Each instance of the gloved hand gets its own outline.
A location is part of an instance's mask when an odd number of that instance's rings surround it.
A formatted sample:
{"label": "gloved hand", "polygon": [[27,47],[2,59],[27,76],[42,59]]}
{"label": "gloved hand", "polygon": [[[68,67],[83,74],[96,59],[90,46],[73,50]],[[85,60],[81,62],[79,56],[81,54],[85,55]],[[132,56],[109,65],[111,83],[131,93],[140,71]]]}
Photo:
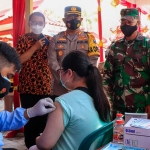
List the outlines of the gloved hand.
{"label": "gloved hand", "polygon": [[37,116],[41,116],[51,112],[55,110],[56,108],[53,103],[53,101],[49,98],[46,98],[42,99],[36,103],[33,107],[27,109],[27,114],[29,118],[31,118]]}

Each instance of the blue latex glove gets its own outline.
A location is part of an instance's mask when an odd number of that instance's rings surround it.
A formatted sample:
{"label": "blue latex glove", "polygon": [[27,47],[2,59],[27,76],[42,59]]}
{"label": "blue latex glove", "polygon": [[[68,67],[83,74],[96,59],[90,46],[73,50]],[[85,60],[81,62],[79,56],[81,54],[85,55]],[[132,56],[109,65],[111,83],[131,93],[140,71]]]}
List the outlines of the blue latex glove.
{"label": "blue latex glove", "polygon": [[1,132],[0,135],[0,146],[3,146],[4,144],[3,140],[3,136]]}

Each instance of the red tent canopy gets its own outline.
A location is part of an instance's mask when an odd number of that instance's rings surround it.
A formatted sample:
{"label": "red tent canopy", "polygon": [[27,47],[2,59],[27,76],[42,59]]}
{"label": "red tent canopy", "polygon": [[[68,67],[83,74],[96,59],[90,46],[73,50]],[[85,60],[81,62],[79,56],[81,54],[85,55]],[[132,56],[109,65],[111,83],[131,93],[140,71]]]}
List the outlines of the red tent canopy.
{"label": "red tent canopy", "polygon": [[[12,12],[12,8],[11,4],[6,3],[6,5],[8,5],[7,7],[1,10],[0,11],[0,40],[2,40],[6,42],[11,41],[12,41],[13,31],[13,19]],[[41,5],[44,0],[34,0],[33,3],[33,10],[37,8]]]}

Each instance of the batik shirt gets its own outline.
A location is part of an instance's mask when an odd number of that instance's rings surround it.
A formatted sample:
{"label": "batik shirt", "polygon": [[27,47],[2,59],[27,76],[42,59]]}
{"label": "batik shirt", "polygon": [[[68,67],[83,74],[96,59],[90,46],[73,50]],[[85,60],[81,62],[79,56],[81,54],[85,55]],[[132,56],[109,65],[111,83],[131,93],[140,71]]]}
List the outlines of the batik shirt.
{"label": "batik shirt", "polygon": [[[44,95],[50,95],[52,92],[52,77],[48,64],[47,54],[48,46],[48,44],[40,49],[35,51],[31,58],[29,59],[25,62],[22,65],[21,71],[19,75],[19,91],[21,94],[25,94]],[[26,34],[22,35],[19,38],[16,49],[19,55],[21,55],[23,54],[29,49],[33,46],[38,39],[35,39],[30,32]],[[46,36],[46,38],[50,40],[51,38],[52,37]]]}

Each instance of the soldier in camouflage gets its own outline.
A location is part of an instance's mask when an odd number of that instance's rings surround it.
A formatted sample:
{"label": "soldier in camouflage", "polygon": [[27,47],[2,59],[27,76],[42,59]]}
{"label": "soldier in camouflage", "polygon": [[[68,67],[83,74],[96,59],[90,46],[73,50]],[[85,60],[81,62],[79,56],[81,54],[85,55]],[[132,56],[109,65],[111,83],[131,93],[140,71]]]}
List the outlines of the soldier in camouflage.
{"label": "soldier in camouflage", "polygon": [[150,43],[148,39],[140,34],[137,30],[140,24],[139,13],[137,9],[121,9],[121,23],[120,28],[125,37],[117,41],[112,45],[106,61],[104,67],[104,73],[103,77],[104,81],[104,86],[109,97],[111,102],[113,111],[112,112],[112,119],[116,118],[116,113],[119,112],[123,114],[126,112],[140,113],[144,113],[144,112],[148,113],[148,117],[150,118]]}

